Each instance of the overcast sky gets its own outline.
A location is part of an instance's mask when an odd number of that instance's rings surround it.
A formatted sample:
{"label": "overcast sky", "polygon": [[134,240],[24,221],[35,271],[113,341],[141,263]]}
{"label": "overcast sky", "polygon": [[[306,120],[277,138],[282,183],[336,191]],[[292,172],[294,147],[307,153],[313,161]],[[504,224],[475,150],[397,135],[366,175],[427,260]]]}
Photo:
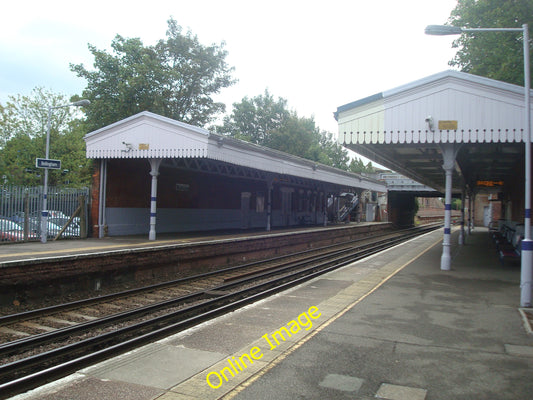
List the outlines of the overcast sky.
{"label": "overcast sky", "polygon": [[456,51],[450,47],[453,37],[426,36],[423,31],[427,24],[445,24],[457,0],[271,0],[262,2],[233,0],[152,0],[147,2],[100,0],[81,2],[53,0],[3,1],[0,17],[0,103],[5,103],[9,95],[27,95],[38,86],[66,95],[80,94],[87,83],[69,70],[69,63],[83,63],[88,67],[92,66],[93,58],[87,47],[89,43],[100,49],[108,49],[116,33],[128,38],[139,37],[146,46],[166,38],[167,20],[171,15],[185,30],[190,29],[204,45],[225,41],[228,54],[227,63],[235,68],[234,77],[240,81],[231,88],[224,89],[220,96],[230,113],[232,103],[241,101],[244,96],[253,97],[263,93],[267,87],[273,96],[287,98],[290,108],[296,110],[299,116],[314,117],[320,128],[336,133],[337,125],[332,114],[339,106],[382,91],[390,89],[450,68],[447,64]]}

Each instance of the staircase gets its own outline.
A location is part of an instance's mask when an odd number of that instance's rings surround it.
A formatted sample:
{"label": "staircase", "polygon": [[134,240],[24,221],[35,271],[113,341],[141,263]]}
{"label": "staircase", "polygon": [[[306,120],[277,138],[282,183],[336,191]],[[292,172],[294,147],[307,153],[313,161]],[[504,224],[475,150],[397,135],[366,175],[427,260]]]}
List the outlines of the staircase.
{"label": "staircase", "polygon": [[351,194],[347,194],[352,196],[352,198],[350,201],[346,202],[344,206],[339,210],[339,214],[338,221],[341,222],[347,219],[347,218],[353,209],[357,206],[359,202],[359,198],[357,194],[354,195],[350,193]]}

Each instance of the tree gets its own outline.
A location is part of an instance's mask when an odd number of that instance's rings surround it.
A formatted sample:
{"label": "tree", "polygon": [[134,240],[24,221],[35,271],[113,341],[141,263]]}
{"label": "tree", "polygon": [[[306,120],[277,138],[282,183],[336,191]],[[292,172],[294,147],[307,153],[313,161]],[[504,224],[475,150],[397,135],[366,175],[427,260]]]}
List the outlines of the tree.
{"label": "tree", "polygon": [[315,138],[307,153],[306,158],[314,160],[323,164],[344,170],[348,170],[348,164],[349,158],[346,149],[335,141],[331,132],[322,131],[317,127],[314,134]]}
{"label": "tree", "polygon": [[40,184],[40,175],[28,172],[33,170],[37,153],[36,145],[29,136],[20,134],[7,141],[0,151],[0,171],[1,183],[13,184],[22,186],[27,185],[31,186]]}
{"label": "tree", "polygon": [[[35,168],[35,159],[45,157],[45,144],[47,129],[48,107],[69,104],[69,100],[65,96],[53,93],[42,88],[35,88],[29,96],[10,96],[5,106],[0,104],[0,136],[3,140],[0,144],[0,176],[3,182],[16,185],[37,185],[42,184],[42,170]],[[79,117],[81,110],[71,107],[57,108],[51,113],[50,146],[50,157],[62,160],[62,171],[49,170],[49,185],[57,185],[69,181],[71,185],[82,186],[87,185],[90,179],[90,168],[91,162],[85,156],[85,144],[82,137],[88,131]]]}
{"label": "tree", "polygon": [[112,42],[112,55],[89,44],[89,49],[94,57],[94,70],[90,71],[83,64],[71,65],[71,70],[87,80],[87,86],[81,97],[91,100],[91,106],[87,111],[87,123],[90,130],[94,130],[143,111],[149,111],[194,125],[202,126],[214,119],[217,114],[225,110],[225,104],[213,101],[211,96],[218,93],[223,88],[230,86],[235,82],[230,75],[234,68],[229,68],[225,61],[227,53],[224,49],[224,44],[207,46],[201,45],[197,37],[190,32],[182,35],[182,29],[173,18],[168,20],[167,40],[160,40],[155,46],[144,46],[139,38],[127,39],[118,34]]}
{"label": "tree", "polygon": [[281,98],[275,99],[266,89],[264,94],[251,98],[246,97],[239,103],[234,103],[232,113],[224,118],[224,124],[218,130],[230,136],[275,149],[304,158],[346,170],[348,158],[346,150],[332,139],[333,135],[326,132],[321,132],[312,118],[299,117],[296,112],[287,109],[287,100]]}
{"label": "tree", "polygon": [[276,101],[266,88],[264,95],[259,95],[253,98],[244,97],[240,103],[234,103],[231,115],[224,118],[224,124],[221,129],[224,133],[236,138],[260,145],[268,146],[274,131],[279,130],[286,124],[292,114],[287,108],[287,100],[279,98]]}
{"label": "tree", "polygon": [[362,160],[358,158],[353,158],[350,163],[348,169],[350,172],[359,173],[371,173],[375,172],[375,169],[370,161],[365,165],[363,161]]}
{"label": "tree", "polygon": [[[522,35],[515,32],[480,32],[478,33],[464,33],[455,41],[452,46],[459,49],[449,65],[460,67],[462,71],[523,86],[524,82],[523,43]],[[472,28],[521,28],[524,23],[529,24],[530,30],[533,25],[533,0],[458,0],[458,4],[451,14],[449,20],[450,25]]]}
{"label": "tree", "polygon": [[[0,104],[0,148],[2,148],[10,138],[20,135],[26,135],[32,138],[41,135],[46,131],[48,108],[50,106],[54,107],[59,105],[68,104],[69,100],[64,96],[60,94],[53,93],[41,87],[35,87],[29,96],[15,95],[17,96],[9,96],[5,106]],[[74,118],[74,114],[73,110],[66,108],[59,108],[52,113],[51,120],[51,130],[55,131],[64,130]]]}

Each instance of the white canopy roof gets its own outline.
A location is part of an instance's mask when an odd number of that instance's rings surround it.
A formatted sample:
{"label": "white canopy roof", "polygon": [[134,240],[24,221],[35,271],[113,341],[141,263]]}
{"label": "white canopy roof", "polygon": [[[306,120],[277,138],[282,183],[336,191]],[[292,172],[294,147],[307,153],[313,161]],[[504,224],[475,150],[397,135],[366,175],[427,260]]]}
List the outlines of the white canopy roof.
{"label": "white canopy roof", "polygon": [[324,165],[285,153],[231,138],[211,133],[204,129],[196,127],[149,112],[143,112],[87,134],[84,138],[87,148],[86,152],[87,158],[111,159],[116,158],[152,159],[157,158],[206,158],[250,168],[325,182],[332,184],[383,192],[387,190],[385,184],[372,179]]}
{"label": "white canopy roof", "polygon": [[444,175],[442,167],[442,145],[453,144],[456,151],[456,165],[453,183],[455,191],[461,192],[464,186],[475,188],[479,182],[490,181],[503,182],[507,185],[512,185],[524,156],[525,103],[523,87],[470,74],[449,70],[338,107],[335,114],[339,128],[338,142],[380,164],[440,191],[444,189]]}
{"label": "white canopy roof", "polygon": [[[410,83],[339,107],[335,115],[339,124],[339,142],[347,144],[436,143],[478,143],[501,142],[523,142],[524,114],[524,88],[519,86],[457,71],[449,70]],[[432,121],[432,126],[427,122]]]}

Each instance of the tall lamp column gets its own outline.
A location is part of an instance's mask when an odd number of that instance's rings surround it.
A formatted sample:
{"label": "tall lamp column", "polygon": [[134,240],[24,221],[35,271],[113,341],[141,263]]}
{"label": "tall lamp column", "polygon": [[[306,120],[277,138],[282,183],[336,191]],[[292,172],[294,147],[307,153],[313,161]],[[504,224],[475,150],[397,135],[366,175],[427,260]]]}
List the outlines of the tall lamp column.
{"label": "tall lamp column", "polygon": [[[47,203],[48,185],[48,168],[44,168],[43,202],[41,220],[41,241],[43,244],[47,242],[48,226],[48,207]],[[47,129],[45,158],[49,160],[50,144],[51,116],[52,110],[60,108],[71,107],[71,106],[75,107],[86,106],[90,104],[89,100],[85,99],[68,104],[59,106],[48,106],[47,123]]]}
{"label": "tall lamp column", "polygon": [[533,267],[533,242],[531,234],[531,131],[530,86],[531,86],[530,71],[529,31],[527,24],[523,24],[521,28],[467,28],[445,25],[430,25],[426,27],[425,33],[431,35],[453,35],[471,32],[522,32],[523,36],[524,76],[524,103],[525,107],[524,112],[525,116],[524,120],[525,164],[525,196],[524,239],[522,240],[521,259],[521,296],[520,303],[521,307],[531,307]]}

